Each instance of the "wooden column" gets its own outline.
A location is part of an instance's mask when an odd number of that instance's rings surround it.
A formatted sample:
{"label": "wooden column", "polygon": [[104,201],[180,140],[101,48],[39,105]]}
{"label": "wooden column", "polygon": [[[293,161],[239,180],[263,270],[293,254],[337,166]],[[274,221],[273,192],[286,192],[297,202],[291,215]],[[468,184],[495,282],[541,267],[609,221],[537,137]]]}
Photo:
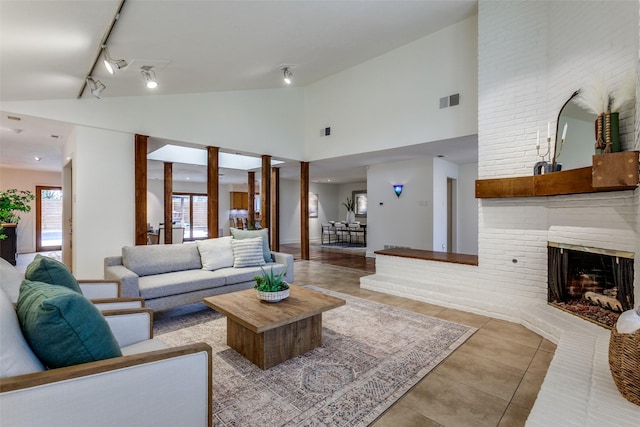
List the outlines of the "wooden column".
{"label": "wooden column", "polygon": [[164,244],[172,244],[172,174],[172,163],[166,161],[164,164]]}
{"label": "wooden column", "polygon": [[134,153],[135,197],[135,234],[134,239],[135,245],[147,245],[147,146],[148,136],[136,134],[134,140]]}
{"label": "wooden column", "polygon": [[247,227],[250,229],[255,229],[255,208],[254,204],[255,196],[255,171],[249,171],[248,174],[247,184],[248,186],[248,222]]}
{"label": "wooden column", "polygon": [[279,188],[279,168],[272,168],[271,176],[272,180],[271,184],[272,188],[272,210],[271,233],[271,249],[274,251],[279,251],[279,222],[280,218],[279,211],[280,211],[279,206],[280,193]]}
{"label": "wooden column", "polygon": [[262,162],[261,175],[262,179],[261,188],[261,220],[262,228],[269,228],[269,235],[271,235],[270,223],[271,219],[271,156],[267,155],[262,155]]}
{"label": "wooden column", "polygon": [[219,147],[213,147],[209,146],[207,149],[208,158],[207,169],[207,223],[208,237],[211,238],[219,237]]}
{"label": "wooden column", "polygon": [[301,259],[305,260],[309,260],[309,184],[309,162],[301,162],[300,185],[300,201],[301,225],[300,229],[301,237]]}

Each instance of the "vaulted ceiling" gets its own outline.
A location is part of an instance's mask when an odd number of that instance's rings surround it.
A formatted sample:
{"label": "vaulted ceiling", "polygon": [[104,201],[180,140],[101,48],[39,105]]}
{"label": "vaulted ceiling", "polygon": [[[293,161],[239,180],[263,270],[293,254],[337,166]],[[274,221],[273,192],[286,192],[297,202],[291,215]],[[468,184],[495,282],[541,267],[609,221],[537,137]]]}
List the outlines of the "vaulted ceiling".
{"label": "vaulted ceiling", "polygon": [[[311,0],[273,1],[105,0],[57,1],[0,0],[0,101],[63,99],[92,96],[88,90],[81,91],[89,73],[106,86],[102,97],[143,96],[282,87],[282,66],[290,66],[294,74],[294,86],[303,87],[425,36],[475,14],[478,2],[465,0],[447,1],[426,0],[420,1],[321,1]],[[2,111],[0,141],[1,165],[59,170],[61,163],[59,151],[71,128],[63,124],[24,117],[18,122],[7,119],[11,112]],[[102,65],[102,55],[91,72],[100,51],[101,42],[107,34],[110,54],[115,59],[125,59],[129,65],[111,76]],[[144,86],[140,70],[142,65],[152,65],[160,84],[152,93]],[[57,157],[40,154],[43,159],[34,167],[33,158],[47,148],[58,151]]]}

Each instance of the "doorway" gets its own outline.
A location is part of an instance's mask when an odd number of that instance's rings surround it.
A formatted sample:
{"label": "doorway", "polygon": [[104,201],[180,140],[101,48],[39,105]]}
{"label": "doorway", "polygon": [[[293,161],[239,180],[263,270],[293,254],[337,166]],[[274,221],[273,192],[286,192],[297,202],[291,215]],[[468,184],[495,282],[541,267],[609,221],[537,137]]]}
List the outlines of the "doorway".
{"label": "doorway", "polygon": [[61,187],[47,186],[36,186],[36,252],[49,251],[56,251],[61,250],[62,240],[62,204],[63,196]]}

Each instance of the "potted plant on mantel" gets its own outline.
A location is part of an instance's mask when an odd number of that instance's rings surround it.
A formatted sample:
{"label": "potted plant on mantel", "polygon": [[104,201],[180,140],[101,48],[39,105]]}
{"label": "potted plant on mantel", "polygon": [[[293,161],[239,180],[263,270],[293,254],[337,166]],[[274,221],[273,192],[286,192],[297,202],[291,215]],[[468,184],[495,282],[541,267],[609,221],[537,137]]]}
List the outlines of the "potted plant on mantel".
{"label": "potted plant on mantel", "polygon": [[29,212],[31,208],[30,202],[34,200],[35,196],[30,192],[25,190],[9,189],[10,190],[0,191],[0,256],[8,261],[13,265],[16,265],[17,239],[16,227],[20,219],[18,212]]}
{"label": "potted plant on mantel", "polygon": [[253,289],[256,289],[258,298],[267,302],[277,302],[289,297],[289,286],[283,279],[286,270],[283,270],[279,275],[275,276],[272,268],[269,273],[266,273],[264,269],[261,267],[263,275],[253,277],[256,282]]}

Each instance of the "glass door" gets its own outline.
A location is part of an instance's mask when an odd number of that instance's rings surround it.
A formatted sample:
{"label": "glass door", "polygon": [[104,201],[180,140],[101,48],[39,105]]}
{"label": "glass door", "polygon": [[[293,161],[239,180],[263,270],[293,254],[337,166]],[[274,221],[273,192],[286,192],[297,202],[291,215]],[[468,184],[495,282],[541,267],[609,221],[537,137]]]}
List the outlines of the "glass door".
{"label": "glass door", "polygon": [[36,252],[49,251],[56,251],[61,250],[62,240],[62,204],[63,196],[61,187],[43,186],[36,186]]}

